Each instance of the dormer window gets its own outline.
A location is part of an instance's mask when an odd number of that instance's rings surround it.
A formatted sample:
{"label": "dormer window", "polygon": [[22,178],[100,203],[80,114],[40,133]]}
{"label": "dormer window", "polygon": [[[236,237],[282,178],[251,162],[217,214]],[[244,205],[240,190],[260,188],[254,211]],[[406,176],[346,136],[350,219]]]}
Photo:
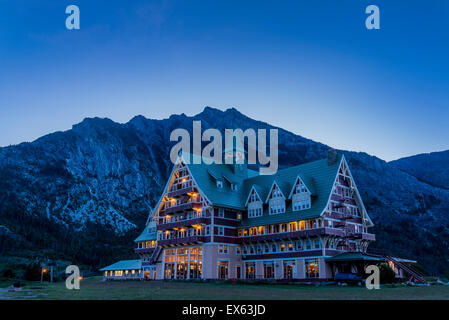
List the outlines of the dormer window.
{"label": "dormer window", "polygon": [[293,211],[297,211],[309,209],[311,206],[311,200],[310,193],[306,186],[303,183],[299,177],[298,177],[295,184],[294,189],[291,191],[293,192],[292,197],[292,203]]}
{"label": "dormer window", "polygon": [[269,210],[270,214],[275,214],[284,213],[285,211],[285,199],[282,193],[278,187],[275,183],[272,188],[271,197],[269,201]]}
{"label": "dormer window", "polygon": [[217,180],[216,182],[217,188],[221,188],[219,189],[223,188],[223,181],[221,180]]}
{"label": "dormer window", "polygon": [[250,190],[250,194],[247,200],[248,216],[248,218],[260,217],[263,213],[262,206],[262,202],[259,196],[254,187]]}

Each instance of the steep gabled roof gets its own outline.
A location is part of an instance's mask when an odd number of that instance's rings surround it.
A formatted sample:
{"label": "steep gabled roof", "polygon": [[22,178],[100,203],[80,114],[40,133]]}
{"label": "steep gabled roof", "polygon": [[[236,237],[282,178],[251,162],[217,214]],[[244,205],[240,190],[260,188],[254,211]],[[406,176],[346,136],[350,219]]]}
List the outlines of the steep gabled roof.
{"label": "steep gabled roof", "polygon": [[248,194],[248,198],[247,196],[245,203],[244,204],[245,208],[246,206],[247,205],[251,195],[252,191],[254,190],[260,201],[262,201],[262,197],[261,199],[259,192],[256,190],[259,189],[259,190],[261,189],[257,187],[259,186],[253,185],[250,190]]}
{"label": "steep gabled roof", "polygon": [[203,163],[201,164],[187,164],[187,167],[192,175],[195,182],[200,190],[213,205],[226,207],[243,210],[246,197],[246,194],[243,194],[242,189],[235,191],[231,190],[230,186],[224,184],[222,188],[217,188],[215,179],[223,179],[224,176],[229,182],[229,180],[243,183],[243,179],[233,173],[230,165],[220,164],[213,164],[207,165]]}
{"label": "steep gabled roof", "polygon": [[[287,188],[287,195],[296,181],[298,174],[302,178],[304,182],[311,191],[313,195],[311,204],[311,208],[299,211],[293,211],[290,201],[287,205],[285,213],[270,215],[266,207],[261,217],[247,218],[242,220],[242,226],[254,226],[272,223],[279,223],[287,221],[308,219],[319,217],[326,208],[338,170],[343,156],[339,155],[338,161],[328,166],[327,158],[280,170],[274,175],[262,175],[245,180],[245,184],[254,184],[266,186],[270,186],[275,179],[280,185],[280,188]],[[266,193],[260,196],[266,197],[269,191],[268,187]]]}
{"label": "steep gabled roof", "polygon": [[157,232],[149,232],[149,227],[147,226],[146,225],[143,231],[134,241],[135,242],[148,241],[157,239]]}
{"label": "steep gabled roof", "polygon": [[[286,195],[285,190],[288,186],[288,182],[278,183],[275,179],[272,183],[264,202],[267,203],[268,203],[270,194],[271,194],[273,189],[275,185],[278,187],[284,199],[287,200],[287,199]],[[281,185],[285,186],[283,187],[285,188],[281,188],[280,184]]]}
{"label": "steep gabled roof", "polygon": [[[299,174],[295,180],[295,181],[292,185],[290,192],[288,196],[288,199],[291,199],[294,191],[298,180],[302,183],[311,195],[313,195],[313,193],[310,188],[306,185],[304,181]],[[313,184],[313,180],[309,179],[311,181],[309,182],[312,186]]]}
{"label": "steep gabled roof", "polygon": [[[254,175],[254,170],[251,174],[252,176],[245,179],[238,175],[233,174],[232,165],[216,164],[186,164],[200,190],[213,205],[237,209],[241,210],[245,210],[245,203],[253,186],[263,201],[267,196],[274,182],[276,182],[284,195],[288,195],[296,180],[299,175],[303,182],[312,193],[312,201],[310,209],[298,211],[292,211],[291,203],[287,203],[286,212],[281,214],[270,215],[266,207],[261,217],[243,219],[242,224],[247,226],[281,222],[296,219],[306,219],[319,217],[326,208],[341,161],[342,157],[340,154],[337,161],[328,166],[327,158],[280,170],[275,175]],[[217,188],[215,179],[211,177],[224,177],[228,180],[242,183],[243,187],[236,191],[231,190],[230,186],[225,184],[222,188]]]}

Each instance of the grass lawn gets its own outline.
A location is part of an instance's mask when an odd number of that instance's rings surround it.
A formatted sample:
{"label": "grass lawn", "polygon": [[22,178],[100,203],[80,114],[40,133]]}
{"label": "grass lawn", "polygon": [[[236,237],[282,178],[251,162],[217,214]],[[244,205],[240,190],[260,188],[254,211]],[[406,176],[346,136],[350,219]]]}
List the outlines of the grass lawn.
{"label": "grass lawn", "polygon": [[382,286],[380,290],[367,290],[366,288],[352,287],[320,286],[321,287],[286,284],[245,284],[215,283],[165,282],[152,281],[148,282],[134,281],[114,281],[102,282],[100,277],[94,277],[81,280],[81,290],[66,290],[64,281],[52,284],[35,282],[27,282],[21,291],[9,292],[5,289],[15,281],[9,280],[0,280],[0,299],[142,299],[154,300],[161,299],[202,299],[235,300],[246,299],[250,300],[281,299],[305,300],[312,299],[375,299],[449,299],[449,286],[436,285],[427,287],[387,286]]}

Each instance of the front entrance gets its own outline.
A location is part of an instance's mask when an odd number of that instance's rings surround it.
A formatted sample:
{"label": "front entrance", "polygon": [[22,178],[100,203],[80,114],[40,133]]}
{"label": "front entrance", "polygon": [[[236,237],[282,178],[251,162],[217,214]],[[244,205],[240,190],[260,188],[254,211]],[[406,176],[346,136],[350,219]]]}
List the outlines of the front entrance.
{"label": "front entrance", "polygon": [[218,261],[218,275],[219,279],[228,279],[228,261]]}
{"label": "front entrance", "polygon": [[241,278],[241,268],[242,267],[238,266],[236,268],[236,278],[239,279]]}
{"label": "front entrance", "polygon": [[283,278],[286,279],[292,279],[293,277],[293,273],[294,261],[285,261],[283,264],[283,272],[284,270]]}
{"label": "front entrance", "polygon": [[187,279],[187,267],[188,267],[186,262],[178,262],[177,266],[177,270],[176,279],[184,280]]}
{"label": "front entrance", "polygon": [[165,264],[164,277],[166,279],[174,279],[174,268],[175,264],[173,263],[167,263]]}
{"label": "front entrance", "polygon": [[264,278],[267,279],[274,279],[274,263],[272,262],[264,262]]}
{"label": "front entrance", "polygon": [[254,262],[248,262],[244,265],[246,265],[246,279],[255,279],[255,273],[256,269],[255,264]]}
{"label": "front entrance", "polygon": [[182,280],[191,279],[197,279],[201,278],[202,272],[202,247],[180,247],[182,248],[168,249],[164,249],[164,279],[178,279]]}

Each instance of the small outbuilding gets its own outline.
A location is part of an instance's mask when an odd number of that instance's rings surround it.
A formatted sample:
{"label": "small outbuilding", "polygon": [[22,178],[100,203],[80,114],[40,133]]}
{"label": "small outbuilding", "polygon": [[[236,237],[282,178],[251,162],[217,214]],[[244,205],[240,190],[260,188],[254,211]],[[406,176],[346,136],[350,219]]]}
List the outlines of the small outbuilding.
{"label": "small outbuilding", "polygon": [[103,278],[106,280],[123,280],[134,279],[138,280],[142,279],[142,271],[141,260],[140,259],[136,260],[122,260],[99,270],[103,272]]}

